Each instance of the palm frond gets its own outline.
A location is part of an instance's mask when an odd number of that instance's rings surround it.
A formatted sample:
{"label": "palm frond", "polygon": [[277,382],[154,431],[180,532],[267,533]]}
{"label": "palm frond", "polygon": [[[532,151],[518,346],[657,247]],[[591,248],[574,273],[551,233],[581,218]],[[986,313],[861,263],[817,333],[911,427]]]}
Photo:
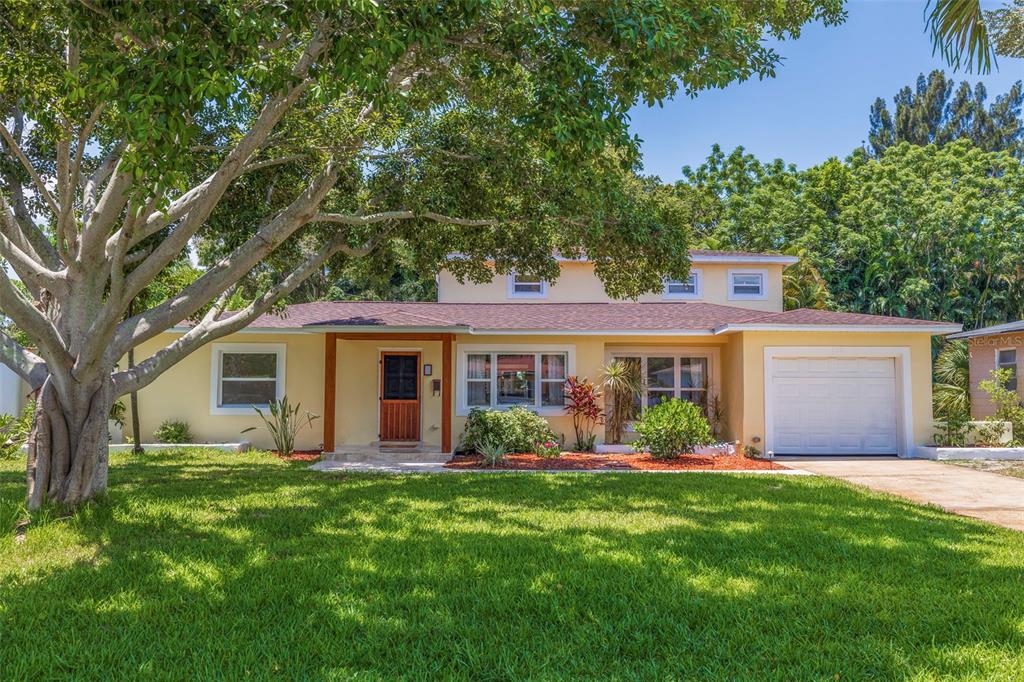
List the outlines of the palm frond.
{"label": "palm frond", "polygon": [[989,73],[995,60],[995,55],[980,0],[929,0],[925,8],[927,28],[930,32],[933,45],[933,54],[938,51],[950,66],[958,70],[963,66],[969,73],[977,68],[978,73]]}

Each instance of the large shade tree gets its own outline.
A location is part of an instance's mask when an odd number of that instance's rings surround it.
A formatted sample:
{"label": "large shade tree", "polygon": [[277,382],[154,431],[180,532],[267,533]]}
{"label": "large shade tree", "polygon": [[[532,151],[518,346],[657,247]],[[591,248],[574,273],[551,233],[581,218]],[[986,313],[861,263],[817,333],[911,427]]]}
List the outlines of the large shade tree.
{"label": "large shade tree", "polygon": [[[26,290],[0,272],[0,307],[31,340],[34,350],[2,335],[2,360],[39,391],[37,421],[30,447],[27,495],[32,508],[48,499],[73,506],[106,488],[107,412],[116,397],[140,389],[201,345],[242,328],[318,271],[333,264],[392,257],[397,243],[422,267],[437,269],[453,251],[462,256],[448,265],[461,277],[485,278],[487,258],[500,270],[556,276],[552,253],[589,254],[612,295],[632,296],[688,271],[686,216],[671,193],[635,178],[638,142],[628,133],[627,112],[639,99],[653,104],[682,90],[689,95],[739,79],[771,76],[780,59],[763,38],[795,35],[808,20],[842,21],[841,0],[775,2],[696,0],[690,2],[597,0],[569,5],[533,1],[293,0],[282,2],[167,0],[157,3],[3,0],[0,17],[0,254]],[[126,317],[130,303],[190,248],[199,248],[210,264],[196,280]],[[190,329],[132,368],[117,368],[127,351],[184,322]]]}

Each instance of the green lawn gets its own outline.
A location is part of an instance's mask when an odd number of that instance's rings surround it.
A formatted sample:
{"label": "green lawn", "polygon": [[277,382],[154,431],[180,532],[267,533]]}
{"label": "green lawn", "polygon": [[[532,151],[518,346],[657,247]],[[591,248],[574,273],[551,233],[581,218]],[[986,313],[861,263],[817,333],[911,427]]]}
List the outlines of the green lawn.
{"label": "green lawn", "polygon": [[1024,535],[817,478],[707,474],[458,474],[417,476],[323,475],[262,455],[193,452],[114,457],[110,498],[70,519],[54,516],[31,524],[23,543],[13,540],[24,488],[21,462],[0,461],[0,679],[293,677],[461,679],[567,678],[662,679],[1021,679],[1024,675]]}

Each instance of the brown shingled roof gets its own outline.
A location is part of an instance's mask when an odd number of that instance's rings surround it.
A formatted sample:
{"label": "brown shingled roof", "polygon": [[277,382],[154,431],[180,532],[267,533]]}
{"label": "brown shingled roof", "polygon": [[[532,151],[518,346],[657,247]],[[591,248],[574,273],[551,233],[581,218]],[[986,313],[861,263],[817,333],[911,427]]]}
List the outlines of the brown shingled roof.
{"label": "brown shingled roof", "polygon": [[647,303],[625,302],[597,303],[432,303],[341,301],[288,305],[284,315],[267,314],[257,319],[250,327],[269,329],[293,329],[325,327],[354,328],[408,328],[568,332],[597,331],[638,331],[720,333],[726,327],[739,329],[764,325],[801,326],[916,326],[925,327],[945,324],[932,321],[804,309],[774,313],[700,302],[657,302]]}

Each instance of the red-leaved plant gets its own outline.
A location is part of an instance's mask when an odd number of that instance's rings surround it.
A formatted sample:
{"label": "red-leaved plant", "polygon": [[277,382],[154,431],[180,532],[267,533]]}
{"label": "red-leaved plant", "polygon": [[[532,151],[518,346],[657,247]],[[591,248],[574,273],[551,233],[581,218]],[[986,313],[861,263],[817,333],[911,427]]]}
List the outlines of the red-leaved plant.
{"label": "red-leaved plant", "polygon": [[596,438],[593,432],[594,426],[603,423],[604,414],[599,404],[600,393],[596,386],[586,378],[580,379],[575,376],[570,376],[565,382],[565,391],[566,409],[573,418],[573,424],[576,438],[575,451],[580,452],[593,452]]}

